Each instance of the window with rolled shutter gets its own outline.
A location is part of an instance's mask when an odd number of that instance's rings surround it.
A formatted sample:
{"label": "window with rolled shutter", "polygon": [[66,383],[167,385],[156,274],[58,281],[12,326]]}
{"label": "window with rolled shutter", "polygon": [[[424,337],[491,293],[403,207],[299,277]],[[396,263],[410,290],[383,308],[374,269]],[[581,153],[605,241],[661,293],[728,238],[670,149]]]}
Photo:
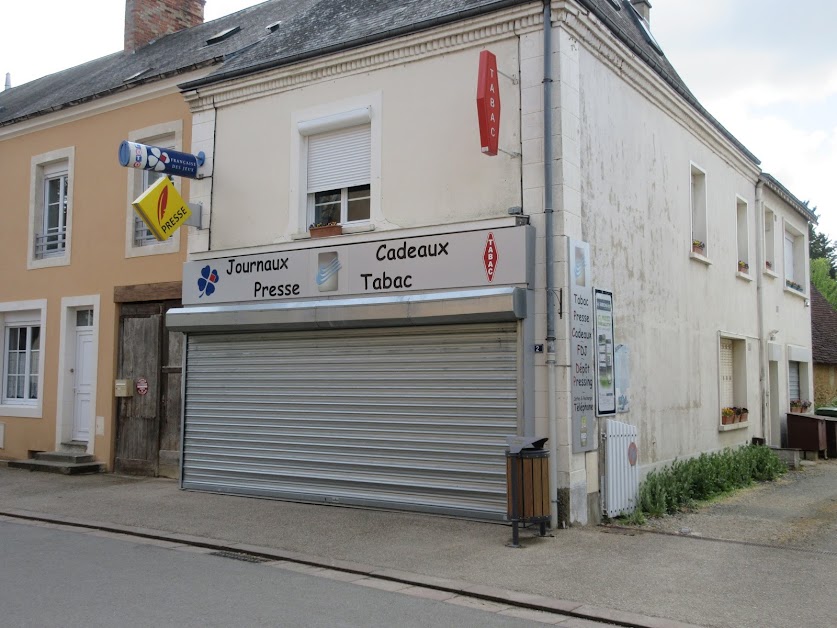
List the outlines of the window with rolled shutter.
{"label": "window with rolled shutter", "polygon": [[734,407],[734,402],[733,362],[733,341],[729,339],[720,339],[720,395],[721,407]]}
{"label": "window with rolled shutter", "polygon": [[800,363],[796,361],[790,361],[788,365],[789,395],[790,400],[797,400],[802,399],[800,392]]}
{"label": "window with rolled shutter", "polygon": [[336,190],[369,184],[371,167],[371,125],[365,124],[308,136],[307,188],[308,194],[330,190]]}

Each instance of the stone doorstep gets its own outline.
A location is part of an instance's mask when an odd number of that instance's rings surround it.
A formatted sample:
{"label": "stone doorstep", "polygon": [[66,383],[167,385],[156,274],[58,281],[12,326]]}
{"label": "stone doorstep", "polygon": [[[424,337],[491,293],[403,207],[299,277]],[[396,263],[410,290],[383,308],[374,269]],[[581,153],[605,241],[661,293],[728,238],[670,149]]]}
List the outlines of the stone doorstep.
{"label": "stone doorstep", "polygon": [[26,460],[8,461],[7,467],[31,471],[38,471],[71,475],[89,473],[100,473],[105,470],[104,465],[97,462],[91,462],[77,463],[30,459]]}
{"label": "stone doorstep", "polygon": [[77,464],[89,463],[95,461],[95,457],[91,454],[83,453],[57,451],[55,452],[41,452],[35,453],[34,457],[36,460]]}

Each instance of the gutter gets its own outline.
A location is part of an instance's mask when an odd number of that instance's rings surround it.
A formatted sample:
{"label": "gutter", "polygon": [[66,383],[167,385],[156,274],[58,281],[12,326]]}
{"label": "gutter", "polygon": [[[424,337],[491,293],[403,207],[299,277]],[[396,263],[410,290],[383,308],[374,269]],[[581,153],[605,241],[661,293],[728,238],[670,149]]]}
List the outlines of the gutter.
{"label": "gutter", "polygon": [[551,462],[549,466],[550,506],[550,525],[553,530],[557,529],[558,521],[558,490],[557,449],[558,437],[557,416],[555,310],[554,296],[555,284],[554,276],[553,185],[552,98],[552,52],[551,0],[544,0],[543,25],[544,73],[543,88],[544,170],[545,253],[546,272],[546,356],[548,387],[548,414],[549,436],[548,445]]}
{"label": "gutter", "polygon": [[757,289],[757,307],[759,347],[759,396],[761,408],[761,435],[769,446],[772,437],[769,433],[771,423],[770,418],[769,364],[766,358],[768,354],[766,345],[768,340],[765,336],[764,303],[764,275],[763,271],[765,266],[764,251],[764,236],[765,232],[763,198],[763,182],[760,178],[756,183],[755,189],[756,235],[756,258],[755,262]]}
{"label": "gutter", "polygon": [[278,59],[274,59],[246,67],[215,74],[179,85],[180,91],[188,91],[230,79],[237,78],[331,54],[426,30],[490,13],[514,6],[528,4],[531,0],[500,0],[490,4],[457,12],[355,39]]}

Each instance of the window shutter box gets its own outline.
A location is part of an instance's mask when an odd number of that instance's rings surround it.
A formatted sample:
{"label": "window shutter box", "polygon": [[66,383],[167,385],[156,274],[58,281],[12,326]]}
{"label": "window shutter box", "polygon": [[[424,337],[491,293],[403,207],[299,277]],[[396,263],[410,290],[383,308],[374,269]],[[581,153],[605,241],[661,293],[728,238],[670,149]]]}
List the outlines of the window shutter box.
{"label": "window shutter box", "polygon": [[371,167],[371,125],[362,125],[314,135],[308,137],[308,155],[307,192],[311,193],[369,184]]}

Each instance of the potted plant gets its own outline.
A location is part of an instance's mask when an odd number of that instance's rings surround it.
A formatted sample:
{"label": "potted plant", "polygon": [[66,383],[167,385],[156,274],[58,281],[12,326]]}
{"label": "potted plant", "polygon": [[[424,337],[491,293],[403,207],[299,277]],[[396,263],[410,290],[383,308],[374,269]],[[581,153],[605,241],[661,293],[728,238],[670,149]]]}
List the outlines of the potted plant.
{"label": "potted plant", "polygon": [[790,288],[799,292],[802,292],[803,290],[802,286],[798,283],[795,282],[791,280],[786,280],[786,286]]}
{"label": "potted plant", "polygon": [[338,235],[342,235],[342,225],[335,222],[330,222],[328,223],[312,223],[309,227],[309,234],[311,238],[318,238],[329,237]]}
{"label": "potted plant", "polygon": [[705,243],[699,240],[695,239],[692,243],[692,252],[698,254],[703,255],[705,251]]}
{"label": "potted plant", "polygon": [[739,260],[738,263],[738,271],[744,273],[748,272],[749,268],[749,264],[747,262]]}
{"label": "potted plant", "polygon": [[773,267],[772,262],[768,261],[765,261],[765,263],[767,270],[772,270]]}
{"label": "potted plant", "polygon": [[728,425],[734,423],[735,412],[733,408],[729,407],[724,407],[726,408],[722,408],[721,415],[723,425]]}
{"label": "potted plant", "polygon": [[734,423],[743,423],[748,421],[748,409],[745,407],[734,407],[733,410],[735,416]]}
{"label": "potted plant", "polygon": [[798,399],[790,400],[790,411],[798,413],[806,413],[811,405],[810,401]]}

